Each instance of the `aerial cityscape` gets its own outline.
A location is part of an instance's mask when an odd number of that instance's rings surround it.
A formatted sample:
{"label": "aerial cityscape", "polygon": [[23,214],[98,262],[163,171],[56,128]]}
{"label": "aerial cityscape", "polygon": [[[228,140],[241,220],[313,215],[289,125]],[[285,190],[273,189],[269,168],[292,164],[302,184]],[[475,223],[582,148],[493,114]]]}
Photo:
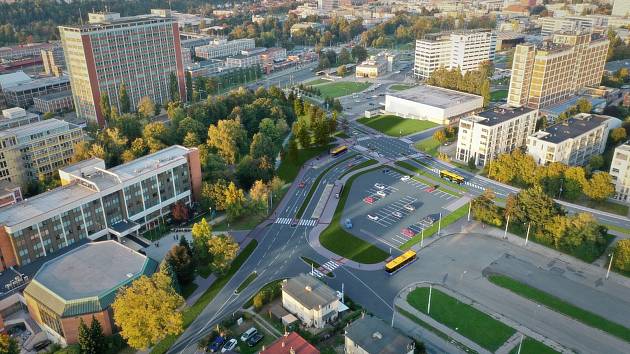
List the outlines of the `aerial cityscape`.
{"label": "aerial cityscape", "polygon": [[485,354],[630,354],[630,0],[82,0],[0,0],[0,354],[191,354],[214,353],[271,354]]}

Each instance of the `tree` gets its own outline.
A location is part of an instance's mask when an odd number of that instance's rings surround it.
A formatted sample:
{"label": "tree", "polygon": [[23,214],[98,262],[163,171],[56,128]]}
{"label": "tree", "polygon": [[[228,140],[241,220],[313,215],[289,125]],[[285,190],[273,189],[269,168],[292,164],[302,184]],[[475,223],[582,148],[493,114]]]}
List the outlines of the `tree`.
{"label": "tree", "polygon": [[175,273],[171,264],[164,260],[160,263],[158,271],[164,274],[169,277],[170,280],[171,278],[171,287],[179,294],[183,293],[182,292],[181,286],[178,281]]}
{"label": "tree", "polygon": [[179,223],[183,222],[188,220],[189,218],[190,211],[187,205],[180,201],[178,201],[172,206],[171,211],[171,213],[173,220]]}
{"label": "tree", "polygon": [[306,119],[301,116],[293,125],[292,132],[293,130],[293,135],[297,140],[303,148],[309,148],[311,145],[311,137],[308,123]]}
{"label": "tree", "polygon": [[147,96],[143,96],[140,100],[138,104],[138,113],[145,118],[149,118],[154,116],[155,110],[155,105],[153,101]]}
{"label": "tree", "polygon": [[614,145],[616,145],[621,142],[626,140],[627,136],[627,130],[622,127],[619,128],[611,129],[610,133],[609,138]]}
{"label": "tree", "polygon": [[94,353],[97,354],[103,353],[105,351],[106,347],[105,337],[102,328],[101,323],[96,319],[93,314],[90,327],[89,332],[90,330],[90,335],[95,346],[95,350]]}
{"label": "tree", "polygon": [[103,93],[100,97],[99,105],[104,119],[107,122],[109,122],[111,118],[111,109],[112,109],[109,97],[107,93]]}
{"label": "tree", "polygon": [[131,109],[131,103],[127,90],[125,83],[124,82],[120,85],[119,92],[119,102],[120,112],[123,113],[129,113]]}
{"label": "tree", "polygon": [[196,133],[194,132],[188,131],[190,132],[187,132],[184,138],[182,143],[184,146],[189,148],[198,146],[200,143],[199,139]]}
{"label": "tree", "polygon": [[187,101],[191,103],[193,96],[193,83],[192,76],[190,72],[191,71],[186,71],[185,77],[186,91]]}
{"label": "tree", "polygon": [[357,45],[352,48],[351,52],[352,56],[357,63],[359,63],[365,60],[366,59],[368,54],[366,49],[363,46]]}
{"label": "tree", "polygon": [[5,354],[18,354],[20,353],[20,349],[18,344],[16,340],[5,333],[0,333],[0,353]]}
{"label": "tree", "polygon": [[475,159],[474,157],[470,157],[467,162],[469,169],[474,170],[476,168],[476,164]]}
{"label": "tree", "polygon": [[219,274],[223,274],[228,271],[232,262],[235,258],[239,249],[238,243],[229,235],[220,235],[211,238],[208,241],[208,245],[209,251],[212,257],[211,267],[213,271]]}
{"label": "tree", "polygon": [[592,109],[592,105],[588,100],[584,98],[581,98],[577,100],[576,105],[577,111],[580,113],[589,113]]}
{"label": "tree", "polygon": [[252,141],[250,145],[250,154],[252,158],[257,159],[261,158],[264,156],[271,160],[275,159],[276,148],[272,139],[265,135],[260,132],[253,135]]}
{"label": "tree", "polygon": [[588,197],[594,200],[604,200],[614,194],[614,187],[611,176],[606,172],[595,172],[588,181],[583,188],[583,193]]}
{"label": "tree", "polygon": [[207,222],[205,218],[202,218],[202,220],[194,224],[192,228],[193,248],[193,255],[198,264],[207,264],[210,260],[210,255],[208,247],[208,241],[213,237],[211,225]]}
{"label": "tree", "polygon": [[176,74],[172,71],[169,76],[169,95],[171,102],[175,102],[180,100],[179,87],[179,83]]}
{"label": "tree", "polygon": [[290,162],[296,162],[298,157],[298,146],[295,138],[291,137],[288,142],[287,144],[287,148],[286,159]]}
{"label": "tree", "polygon": [[527,223],[531,222],[535,226],[544,226],[553,216],[565,214],[559,206],[554,200],[545,194],[541,186],[536,185],[532,187],[521,191],[513,199],[516,203],[510,203],[510,198],[508,198],[508,204],[511,204],[509,208],[506,204],[506,215],[510,215],[511,220],[523,222]]}
{"label": "tree", "polygon": [[166,127],[163,122],[153,122],[146,125],[143,130],[143,139],[148,148],[151,153],[158,151],[164,148],[170,144],[170,140],[169,131]]}
{"label": "tree", "polygon": [[227,189],[225,191],[224,197],[227,214],[229,219],[233,220],[239,217],[243,213],[245,204],[245,198],[244,193],[242,189],[237,188],[234,182],[230,182]]}
{"label": "tree", "polygon": [[186,247],[179,245],[174,245],[168,252],[165,257],[165,260],[170,263],[177,277],[178,282],[183,285],[188,284],[194,280],[194,273],[195,269],[193,261]]}
{"label": "tree", "polygon": [[435,131],[433,135],[433,138],[439,142],[441,144],[445,143],[447,138],[446,137],[445,131],[442,129],[438,129],[440,130]]}
{"label": "tree", "polygon": [[217,211],[222,211],[226,209],[225,195],[225,191],[228,185],[225,179],[219,179],[213,183],[205,182],[202,185],[202,205],[205,210],[212,208]]}
{"label": "tree", "polygon": [[90,330],[83,320],[81,317],[78,330],[78,342],[80,349],[81,353],[92,354],[97,354],[94,341],[93,342]]}
{"label": "tree", "polygon": [[112,305],[115,324],[121,329],[120,334],[130,346],[136,349],[146,349],[170,335],[177,335],[183,331],[183,317],[179,309],[184,303],[184,299],[171,287],[172,281],[169,276],[161,272],[157,272],[150,277],[142,276],[131,283],[131,285],[120,289]]}
{"label": "tree", "polygon": [[[351,54],[345,47],[341,49],[338,60],[338,63],[345,66],[345,64],[351,63]],[[341,75],[339,76],[343,76],[345,75]]]}
{"label": "tree", "polygon": [[216,148],[220,157],[221,156],[228,164],[235,164],[240,151],[245,143],[246,137],[246,132],[239,119],[227,119],[218,121],[216,125],[210,125],[208,132],[208,137],[207,142],[208,146]]}
{"label": "tree", "polygon": [[345,65],[341,65],[337,67],[336,71],[337,75],[342,77],[346,76],[347,72],[346,66]]}
{"label": "tree", "polygon": [[267,207],[269,192],[269,187],[261,180],[256,180],[251,188],[249,192],[249,196],[253,206],[257,210],[263,210]]}
{"label": "tree", "polygon": [[483,194],[477,197],[471,201],[471,212],[474,218],[488,224],[497,226],[501,225],[503,219],[498,207],[494,202],[495,196],[494,192],[490,189],[486,189]]}
{"label": "tree", "polygon": [[613,265],[615,269],[627,272],[630,271],[630,239],[623,239],[618,241],[614,248],[613,259]]}

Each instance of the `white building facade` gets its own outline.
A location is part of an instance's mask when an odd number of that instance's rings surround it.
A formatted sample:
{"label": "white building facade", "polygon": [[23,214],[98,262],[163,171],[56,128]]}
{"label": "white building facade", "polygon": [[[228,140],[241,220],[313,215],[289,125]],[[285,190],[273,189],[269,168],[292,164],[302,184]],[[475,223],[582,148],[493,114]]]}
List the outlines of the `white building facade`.
{"label": "white building facade", "polygon": [[630,142],[626,142],[626,143],[615,148],[611,165],[610,172],[611,177],[615,186],[615,199],[628,203],[630,203]]}
{"label": "white building facade", "polygon": [[339,312],[340,302],[335,292],[325,284],[306,274],[300,274],[299,276],[283,281],[282,286],[282,304],[285,309],[299,318],[302,323],[308,327],[323,328],[326,324],[336,320]]}

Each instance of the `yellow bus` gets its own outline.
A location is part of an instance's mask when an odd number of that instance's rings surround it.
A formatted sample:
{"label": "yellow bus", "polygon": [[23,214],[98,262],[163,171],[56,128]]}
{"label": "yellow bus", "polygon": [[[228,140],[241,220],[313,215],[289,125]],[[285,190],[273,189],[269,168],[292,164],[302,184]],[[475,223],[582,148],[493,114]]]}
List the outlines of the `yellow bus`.
{"label": "yellow bus", "polygon": [[392,274],[409,264],[416,260],[417,256],[415,251],[410,250],[397,257],[392,260],[385,265],[385,271],[390,274]]}
{"label": "yellow bus", "polygon": [[344,145],[340,146],[339,146],[331,150],[330,153],[332,157],[336,157],[348,151],[348,147]]}
{"label": "yellow bus", "polygon": [[455,173],[445,170],[441,170],[440,173],[440,178],[443,178],[455,183],[460,184],[464,183],[465,181],[464,177],[461,176]]}

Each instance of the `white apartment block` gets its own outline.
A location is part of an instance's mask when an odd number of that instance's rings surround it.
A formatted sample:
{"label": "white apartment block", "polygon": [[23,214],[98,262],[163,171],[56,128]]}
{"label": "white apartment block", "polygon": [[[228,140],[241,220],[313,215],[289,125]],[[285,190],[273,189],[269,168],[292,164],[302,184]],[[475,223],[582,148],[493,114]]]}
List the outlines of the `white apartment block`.
{"label": "white apartment block", "polygon": [[225,65],[228,68],[246,68],[262,64],[262,59],[261,55],[266,52],[267,48],[252,48],[254,49],[245,50],[241,51],[240,54],[235,56],[226,58]]}
{"label": "white apartment block", "polygon": [[611,177],[615,186],[615,198],[622,201],[630,203],[630,142],[626,142],[626,143],[615,148],[610,170]]}
{"label": "white apartment block", "polygon": [[228,41],[224,39],[218,39],[208,45],[200,46],[195,48],[195,56],[205,59],[210,59],[227,57],[240,54],[241,51],[255,48],[255,43],[254,39],[248,39],[239,39],[231,41]]}
{"label": "white apartment block", "polygon": [[564,121],[537,132],[527,138],[527,151],[535,160],[538,164],[545,165],[554,162],[560,162],[568,165],[579,166],[587,164],[592,157],[603,153],[608,135],[610,130],[621,126],[621,121],[613,117],[582,113]]}
{"label": "white apartment block", "polygon": [[560,32],[571,32],[575,31],[584,32],[592,32],[597,23],[597,18],[581,17],[544,17],[541,21],[542,28],[541,33],[544,37],[550,37],[553,33]]}
{"label": "white apartment block", "polygon": [[484,166],[503,153],[508,153],[515,149],[526,145],[527,137],[535,132],[538,110],[522,107],[517,108],[505,107],[499,107],[492,110],[482,112],[460,119],[459,124],[456,158],[466,164],[473,157],[477,166]]}
{"label": "white apartment block", "polygon": [[473,30],[449,33],[447,32],[428,35],[424,38],[416,41],[414,72],[415,76],[424,79],[428,78],[434,70],[442,66],[450,69],[459,67],[462,73],[477,69],[482,62],[494,60],[496,45],[496,34],[489,30]]}
{"label": "white apartment block", "polygon": [[285,309],[298,317],[303,324],[308,327],[322,328],[328,323],[335,321],[338,316],[340,301],[335,291],[322,282],[306,274],[301,274],[296,277],[283,281],[282,286],[282,304]]}
{"label": "white apartment block", "polygon": [[614,0],[614,2],[612,10],[612,15],[615,16],[624,17],[629,16],[630,18],[630,1],[626,0]]}

